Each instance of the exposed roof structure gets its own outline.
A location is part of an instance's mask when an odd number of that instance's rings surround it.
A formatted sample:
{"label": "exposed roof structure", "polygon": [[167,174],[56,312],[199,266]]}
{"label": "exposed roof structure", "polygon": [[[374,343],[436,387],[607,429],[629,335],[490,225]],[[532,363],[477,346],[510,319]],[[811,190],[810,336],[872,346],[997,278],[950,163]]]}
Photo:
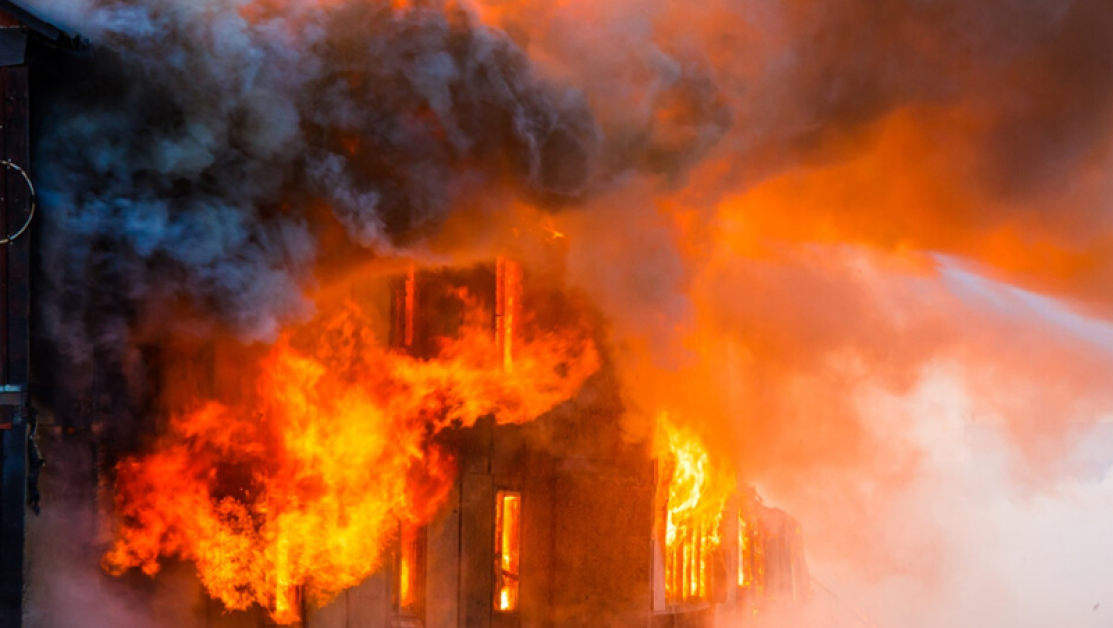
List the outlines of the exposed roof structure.
{"label": "exposed roof structure", "polygon": [[6,13],[27,27],[31,34],[41,41],[61,48],[72,49],[80,49],[87,47],[87,42],[76,33],[68,30],[43,19],[19,4],[10,0],[0,0],[0,12]]}

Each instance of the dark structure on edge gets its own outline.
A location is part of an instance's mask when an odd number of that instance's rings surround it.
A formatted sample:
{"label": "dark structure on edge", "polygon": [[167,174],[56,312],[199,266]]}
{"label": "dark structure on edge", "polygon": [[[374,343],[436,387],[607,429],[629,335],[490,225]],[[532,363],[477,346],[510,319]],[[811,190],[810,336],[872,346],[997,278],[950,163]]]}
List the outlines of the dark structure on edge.
{"label": "dark structure on edge", "polygon": [[40,18],[13,2],[0,0],[0,173],[0,368],[0,431],[2,463],[0,467],[0,628],[19,627],[22,621],[24,593],[24,557],[26,510],[38,508],[37,475],[43,461],[34,442],[35,414],[30,404],[30,378],[32,243],[30,225],[33,217],[34,193],[30,177],[30,68],[40,53],[81,48],[83,43],[80,38]]}

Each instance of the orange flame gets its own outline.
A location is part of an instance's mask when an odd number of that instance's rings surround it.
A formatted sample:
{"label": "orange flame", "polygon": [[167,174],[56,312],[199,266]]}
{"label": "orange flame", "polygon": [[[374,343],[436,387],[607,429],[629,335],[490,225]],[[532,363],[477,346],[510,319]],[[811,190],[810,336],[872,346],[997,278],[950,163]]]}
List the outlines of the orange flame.
{"label": "orange flame", "polygon": [[398,571],[397,575],[398,587],[398,607],[406,611],[412,611],[417,601],[419,551],[418,553],[418,528],[413,525],[404,525],[400,533]]}
{"label": "orange flame", "polygon": [[517,341],[514,371],[503,371],[495,338],[489,329],[468,323],[456,339],[444,339],[438,357],[425,361],[378,347],[357,307],[351,306],[312,330],[309,348],[299,348],[295,334],[286,333],[260,362],[253,389],[234,400],[210,400],[193,411],[176,416],[151,453],[124,460],[118,467],[116,505],[120,520],[115,544],[103,559],[105,568],[116,575],[136,566],[153,576],[163,556],[193,560],[205,588],[229,609],[244,609],[258,602],[281,624],[299,620],[299,592],[321,604],[376,571],[401,522],[428,522],[451,486],[453,466],[449,456],[430,441],[433,434],[451,425],[468,426],[487,414],[504,424],[531,420],[573,395],[600,364],[593,344],[579,333],[551,333]]}
{"label": "orange flame", "polygon": [[667,446],[663,456],[669,470],[662,478],[668,483],[667,511],[665,527],[666,567],[666,598],[672,603],[708,598],[711,575],[710,559],[721,543],[721,521],[726,500],[736,487],[734,477],[727,470],[713,468],[710,456],[697,435],[673,422],[667,413],[662,412],[659,421]]}

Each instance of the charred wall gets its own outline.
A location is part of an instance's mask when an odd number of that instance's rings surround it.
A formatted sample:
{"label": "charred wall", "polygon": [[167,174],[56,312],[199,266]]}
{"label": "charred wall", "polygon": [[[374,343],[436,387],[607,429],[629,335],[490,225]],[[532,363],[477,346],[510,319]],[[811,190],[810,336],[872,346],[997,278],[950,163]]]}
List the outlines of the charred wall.
{"label": "charred wall", "polygon": [[[413,555],[420,590],[410,607],[400,603],[400,538],[377,573],[320,608],[301,598],[301,628],[547,628],[602,626],[710,626],[720,610],[762,611],[775,600],[805,600],[809,586],[799,525],[782,511],[765,506],[752,490],[742,490],[729,501],[722,520],[723,544],[714,558],[714,590],[708,598],[655,610],[660,557],[654,557],[660,487],[650,446],[622,432],[623,407],[615,374],[606,361],[576,395],[531,423],[498,425],[492,417],[437,433],[430,442],[454,460],[455,480],[435,515],[420,529],[420,550]],[[63,462],[44,488],[53,507],[31,544],[35,553],[31,570],[37,579],[51,570],[83,569],[94,590],[130,599],[136,607],[174,620],[176,628],[259,628],[272,625],[269,614],[258,607],[230,613],[206,594],[191,563],[167,561],[156,579],[134,572],[112,579],[96,567],[110,520],[113,452],[101,444],[112,435],[53,418],[46,433],[47,452]],[[438,338],[454,334],[471,314],[461,303],[468,298],[479,305],[493,334],[499,331],[499,274],[491,264],[469,268],[409,273],[392,280],[353,287],[344,297],[375,303],[395,350],[418,356],[436,356]],[[234,399],[243,380],[235,371],[255,349],[225,342],[180,340],[144,354],[149,397],[135,399],[130,416],[148,416],[131,437],[136,445],[165,428],[171,399]],[[519,595],[515,608],[503,612],[497,606],[497,499],[501,492],[511,492],[521,499]],[[530,286],[527,274],[522,299],[551,313],[571,308],[541,285]],[[92,427],[111,419],[113,395],[94,396],[79,416]],[[53,592],[39,587],[31,596],[44,628],[64,623],[51,613]],[[751,551],[742,559],[738,546],[743,518],[752,528]],[[741,559],[755,576],[744,588],[736,583]],[[66,517],[72,517],[71,548],[50,545],[68,534]],[[235,480],[235,468],[214,470]]]}
{"label": "charred wall", "polygon": [[[566,626],[644,626],[648,607],[650,542],[653,489],[648,443],[630,442],[621,430],[622,407],[614,374],[605,364],[577,396],[541,418],[524,425],[497,425],[489,419],[453,434],[450,441],[459,463],[459,480],[444,516],[429,528],[430,590],[427,627],[508,628]],[[515,612],[499,612],[494,605],[495,499],[499,491],[520,492],[522,503],[520,607]],[[455,273],[419,276],[417,288],[418,326],[441,334],[451,329],[452,305],[429,286],[441,281],[466,286],[474,294],[496,297],[495,278],[489,267],[476,269],[462,277]],[[544,302],[546,313],[562,310],[553,294],[531,287],[527,274],[523,299],[528,303]],[[458,570],[455,609],[434,593],[453,588],[449,573]],[[415,340],[417,351],[429,339]]]}

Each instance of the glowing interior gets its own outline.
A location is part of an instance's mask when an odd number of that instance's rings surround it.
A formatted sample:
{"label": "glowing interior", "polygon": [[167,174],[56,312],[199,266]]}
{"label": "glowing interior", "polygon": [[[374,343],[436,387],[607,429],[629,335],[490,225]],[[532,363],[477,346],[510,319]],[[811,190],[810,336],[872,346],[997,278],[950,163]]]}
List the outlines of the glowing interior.
{"label": "glowing interior", "polygon": [[500,611],[507,612],[517,610],[519,605],[521,498],[518,492],[499,491],[497,495],[496,530],[496,565],[497,581],[495,606]]}

